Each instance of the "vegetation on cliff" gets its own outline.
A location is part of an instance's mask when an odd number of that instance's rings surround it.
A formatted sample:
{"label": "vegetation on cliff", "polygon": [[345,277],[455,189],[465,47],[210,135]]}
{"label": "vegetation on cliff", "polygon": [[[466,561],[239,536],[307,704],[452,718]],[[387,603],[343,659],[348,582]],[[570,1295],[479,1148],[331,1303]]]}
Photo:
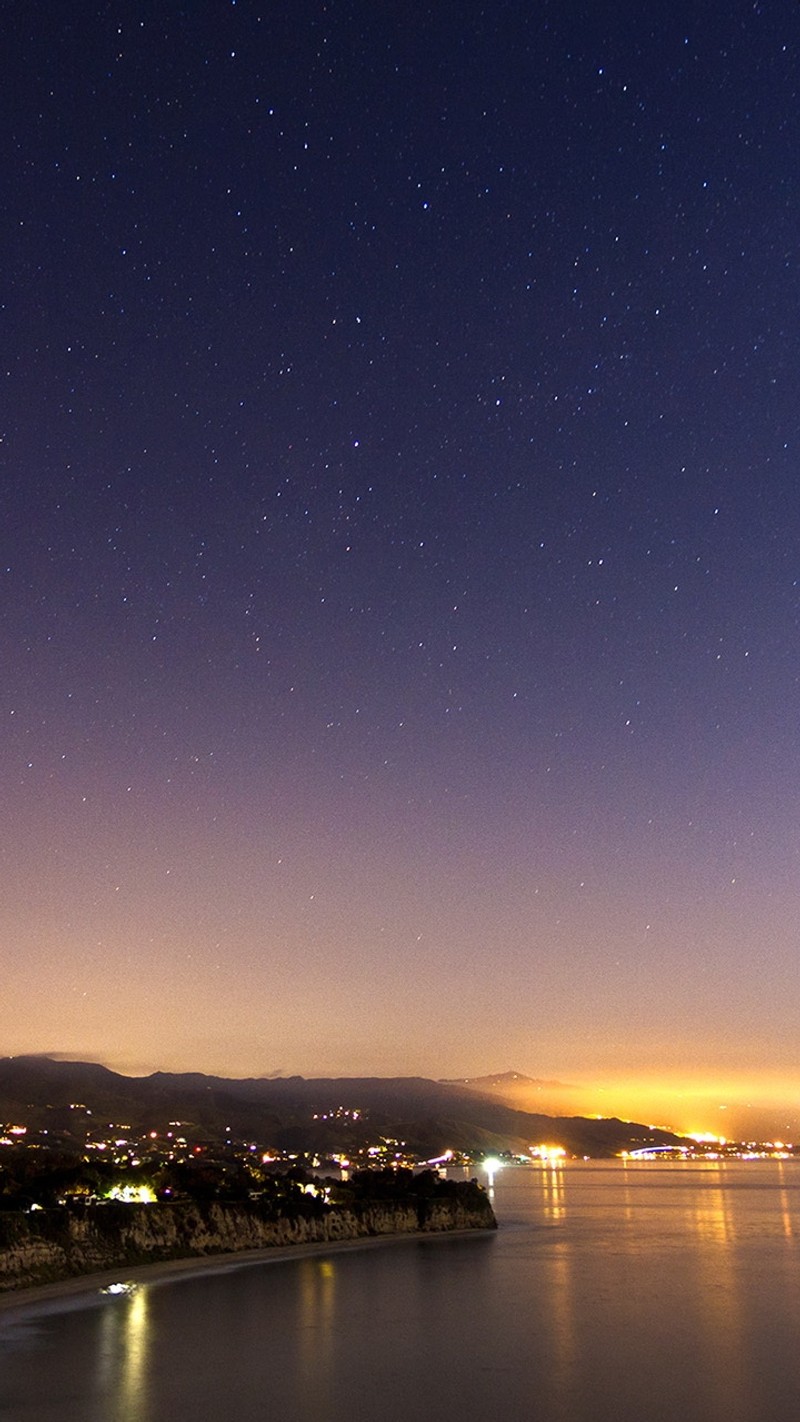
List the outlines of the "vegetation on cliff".
{"label": "vegetation on cliff", "polygon": [[477,1183],[444,1181],[433,1171],[361,1171],[348,1181],[305,1179],[302,1171],[276,1176],[265,1190],[239,1199],[204,1196],[150,1204],[82,1203],[78,1197],[58,1207],[0,1211],[0,1291],[149,1263],[240,1252],[286,1245],[333,1242],[375,1236],[497,1227],[488,1197]]}

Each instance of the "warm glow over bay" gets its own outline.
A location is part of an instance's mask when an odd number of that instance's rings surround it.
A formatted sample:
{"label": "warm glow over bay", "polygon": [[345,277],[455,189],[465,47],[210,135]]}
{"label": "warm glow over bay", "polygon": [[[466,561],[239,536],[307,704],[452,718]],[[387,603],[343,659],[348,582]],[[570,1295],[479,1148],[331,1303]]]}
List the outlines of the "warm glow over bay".
{"label": "warm glow over bay", "polygon": [[800,1139],[800,1079],[786,1080],[766,1074],[756,1080],[732,1075],[725,1079],[708,1074],[693,1081],[686,1078],[645,1074],[636,1078],[609,1077],[601,1081],[591,1078],[565,1085],[552,1083],[530,1091],[521,1085],[514,1101],[523,1109],[568,1114],[612,1116],[648,1123],[687,1134],[707,1133],[728,1139]]}

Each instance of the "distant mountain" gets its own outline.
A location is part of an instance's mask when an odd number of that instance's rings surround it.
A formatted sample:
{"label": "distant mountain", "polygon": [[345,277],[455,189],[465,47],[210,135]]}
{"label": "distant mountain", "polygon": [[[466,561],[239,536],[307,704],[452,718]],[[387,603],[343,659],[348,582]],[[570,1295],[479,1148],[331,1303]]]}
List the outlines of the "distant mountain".
{"label": "distant mountain", "polygon": [[443,1080],[443,1084],[467,1087],[472,1090],[497,1092],[508,1091],[514,1092],[522,1090],[533,1091],[570,1091],[576,1088],[555,1080],[532,1078],[516,1071],[509,1070],[504,1072],[476,1077],[469,1077]]}
{"label": "distant mountain", "polygon": [[560,1145],[574,1155],[606,1156],[651,1143],[669,1144],[680,1140],[671,1133],[617,1120],[558,1117],[516,1109],[474,1083],[449,1083],[420,1078],[219,1078],[198,1073],[176,1074],[160,1072],[141,1078],[125,1077],[94,1063],[69,1062],[38,1056],[0,1057],[0,1121],[22,1123],[55,1136],[83,1138],[87,1110],[98,1124],[126,1124],[138,1131],[164,1131],[177,1120],[187,1138],[222,1138],[229,1127],[232,1136],[286,1149],[325,1151],[347,1149],[382,1136],[400,1140],[419,1156],[433,1156],[449,1148],[472,1152],[506,1150],[523,1151],[538,1143]]}
{"label": "distant mountain", "polygon": [[522,1073],[511,1070],[478,1077],[468,1077],[452,1079],[453,1084],[466,1083],[477,1087],[482,1085],[493,1086],[513,1085],[519,1083],[526,1083],[533,1086],[541,1084],[556,1085],[560,1083],[544,1082],[539,1079],[531,1078]]}
{"label": "distant mountain", "polygon": [[457,1079],[448,1083],[476,1093],[493,1097],[516,1109],[534,1113],[560,1116],[581,1114],[581,1107],[586,1092],[577,1086],[556,1080],[532,1078],[516,1071],[506,1071],[479,1077]]}

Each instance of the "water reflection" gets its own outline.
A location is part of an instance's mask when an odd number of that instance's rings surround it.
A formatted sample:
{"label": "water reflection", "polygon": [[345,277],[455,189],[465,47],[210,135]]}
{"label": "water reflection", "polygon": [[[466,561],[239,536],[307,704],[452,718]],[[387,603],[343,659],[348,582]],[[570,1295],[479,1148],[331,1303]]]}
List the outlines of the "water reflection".
{"label": "water reflection", "polygon": [[[764,1383],[757,1357],[780,1352],[772,1314],[787,1291],[795,1297],[787,1316],[796,1318],[800,1304],[800,1281],[789,1273],[789,1255],[774,1251],[769,1238],[793,1241],[792,1189],[800,1190],[800,1164],[759,1169],[727,1163],[569,1162],[557,1173],[540,1163],[528,1174],[540,1221],[558,1232],[542,1235],[532,1257],[533,1277],[543,1302],[538,1326],[546,1364],[539,1394],[545,1416],[571,1422],[576,1416],[596,1422],[644,1417],[672,1422],[679,1416],[705,1422],[771,1422],[789,1413],[764,1406]],[[772,1293],[767,1259],[773,1256],[773,1266],[782,1265]],[[778,1375],[787,1368],[785,1356],[774,1370]],[[594,1396],[593,1407],[574,1401]],[[794,1382],[794,1394],[800,1403],[800,1383]]]}
{"label": "water reflection", "polygon": [[336,1262],[330,1258],[304,1260],[300,1265],[299,1297],[300,1309],[298,1348],[298,1360],[301,1371],[307,1382],[309,1402],[319,1410],[318,1415],[324,1416],[326,1383],[332,1359],[336,1294]]}
{"label": "water reflection", "polygon": [[574,1295],[574,1275],[575,1263],[574,1252],[565,1240],[559,1240],[554,1250],[542,1284],[547,1289],[550,1303],[549,1312],[553,1357],[553,1381],[557,1392],[566,1389],[574,1373],[577,1356],[576,1314]]}
{"label": "water reflection", "polygon": [[548,1158],[535,1162],[533,1169],[538,1176],[541,1193],[541,1202],[545,1218],[556,1221],[563,1219],[566,1212],[566,1196],[565,1191],[566,1183],[565,1162],[559,1158]]}
{"label": "water reflection", "polygon": [[735,1225],[731,1207],[731,1198],[725,1191],[724,1164],[720,1162],[716,1166],[715,1172],[716,1179],[708,1182],[697,1196],[691,1225],[700,1237],[720,1244],[727,1244],[735,1239]]}
{"label": "water reflection", "polygon": [[786,1238],[792,1238],[794,1234],[794,1228],[787,1190],[786,1168],[783,1161],[778,1162],[779,1192],[782,1230]]}
{"label": "water reflection", "polygon": [[735,1212],[736,1194],[731,1190],[725,1162],[717,1162],[697,1195],[691,1223],[699,1247],[691,1254],[697,1277],[693,1291],[702,1302],[697,1314],[698,1335],[705,1364],[697,1384],[734,1421],[748,1417],[751,1400],[747,1394],[747,1378],[742,1361],[743,1342],[740,1285],[735,1264],[736,1256],[737,1222]]}
{"label": "water reflection", "polygon": [[622,1158],[623,1174],[622,1178],[623,1186],[624,1216],[626,1223],[630,1223],[633,1216],[633,1200],[631,1191],[632,1181],[630,1177],[633,1168],[627,1154]]}
{"label": "water reflection", "polygon": [[4,1345],[0,1318],[0,1417],[31,1422],[202,1422],[213,1417],[255,1422],[278,1416],[285,1422],[400,1422],[428,1414],[443,1422],[475,1416],[561,1422],[781,1422],[800,1416],[800,1219],[800,1162],[709,1164],[540,1161],[527,1167],[502,1169],[495,1181],[499,1233],[470,1240],[404,1243],[216,1272],[170,1284],[157,1283],[50,1318]]}
{"label": "water reflection", "polygon": [[149,1321],[149,1288],[141,1286],[114,1299],[102,1311],[98,1352],[97,1391],[116,1400],[115,1422],[146,1422],[149,1416],[148,1395],[148,1370],[150,1350]]}

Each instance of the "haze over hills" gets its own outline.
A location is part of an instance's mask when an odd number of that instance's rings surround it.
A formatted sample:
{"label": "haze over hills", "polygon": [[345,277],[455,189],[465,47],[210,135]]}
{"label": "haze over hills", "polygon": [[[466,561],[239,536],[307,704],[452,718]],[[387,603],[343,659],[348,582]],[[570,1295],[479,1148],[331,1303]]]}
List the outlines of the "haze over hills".
{"label": "haze over hills", "polygon": [[[779,1100],[781,1093],[776,1090],[775,1101],[751,1101],[710,1086],[695,1086],[682,1092],[643,1079],[635,1088],[614,1082],[590,1086],[532,1077],[512,1070],[470,1078],[461,1078],[451,1084],[502,1102],[518,1110],[557,1116],[573,1115],[638,1117],[687,1134],[703,1129],[730,1140],[765,1141],[778,1139],[796,1141],[800,1135],[800,1110]],[[624,1106],[632,1097],[639,1105],[631,1110]]]}
{"label": "haze over hills", "polygon": [[424,1078],[323,1078],[283,1077],[232,1079],[193,1073],[176,1074],[160,1072],[141,1078],[125,1077],[98,1064],[56,1060],[41,1055],[0,1058],[0,1120],[20,1122],[68,1143],[76,1125],[75,1106],[104,1122],[125,1122],[138,1129],[162,1130],[179,1120],[185,1133],[220,1137],[227,1131],[281,1148],[324,1152],[351,1148],[369,1135],[395,1136],[421,1157],[437,1155],[448,1148],[473,1153],[502,1150],[522,1151],[539,1142],[563,1146],[570,1154],[604,1156],[650,1143],[671,1144],[680,1139],[671,1133],[620,1120],[558,1117],[518,1109],[475,1083],[438,1082]]}
{"label": "haze over hills", "polygon": [[[569,1116],[583,1116],[591,1119],[617,1116],[628,1120],[628,1113],[618,1106],[614,1110],[589,1109],[588,1104],[598,1093],[588,1090],[586,1086],[552,1079],[533,1078],[517,1071],[510,1070],[498,1073],[452,1080],[447,1083],[486,1097],[499,1101],[512,1108],[529,1113],[560,1117]],[[655,1121],[655,1117],[648,1115],[648,1120]],[[660,1122],[666,1130],[667,1123]]]}
{"label": "haze over hills", "polygon": [[518,1110],[557,1116],[566,1115],[587,1115],[585,1108],[586,1090],[579,1086],[549,1079],[533,1078],[519,1072],[511,1070],[482,1076],[448,1080],[447,1084],[464,1088],[477,1093],[493,1097]]}

